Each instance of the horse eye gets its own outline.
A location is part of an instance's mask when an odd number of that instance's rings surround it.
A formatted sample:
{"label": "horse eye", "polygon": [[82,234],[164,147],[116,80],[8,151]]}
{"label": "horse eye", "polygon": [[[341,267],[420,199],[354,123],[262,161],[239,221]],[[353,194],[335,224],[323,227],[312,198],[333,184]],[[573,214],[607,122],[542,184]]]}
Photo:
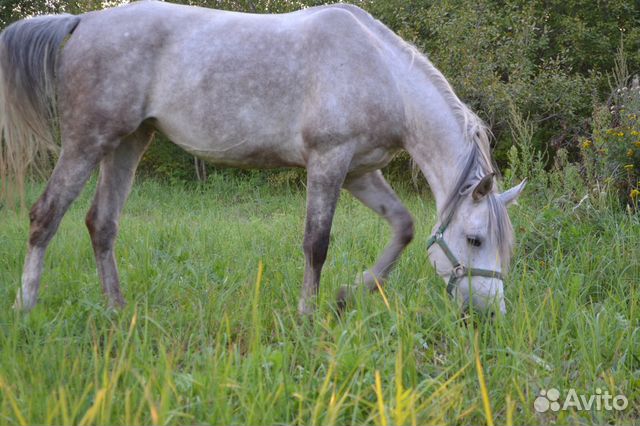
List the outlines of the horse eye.
{"label": "horse eye", "polygon": [[475,247],[479,247],[482,245],[482,241],[479,238],[475,237],[467,237],[467,242],[471,245]]}

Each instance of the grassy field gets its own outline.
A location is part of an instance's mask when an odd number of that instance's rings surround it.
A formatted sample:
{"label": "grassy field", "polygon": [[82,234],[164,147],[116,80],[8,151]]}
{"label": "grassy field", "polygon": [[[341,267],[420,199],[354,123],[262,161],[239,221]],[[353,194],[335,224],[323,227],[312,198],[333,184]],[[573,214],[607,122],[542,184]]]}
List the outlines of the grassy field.
{"label": "grassy field", "polygon": [[[266,185],[259,178],[240,180],[215,174],[205,186],[189,188],[146,181],[137,183],[122,218],[117,254],[127,306],[121,313],[106,310],[84,221],[94,182],[68,213],[47,254],[39,307],[26,317],[11,310],[20,277],[28,229],[27,214],[0,210],[0,424],[445,424],[639,424],[640,412],[640,224],[637,216],[584,202],[579,206],[532,190],[510,211],[519,240],[506,289],[509,314],[493,321],[477,318],[466,327],[428,262],[424,244],[436,217],[431,201],[406,190],[400,192],[416,219],[417,235],[383,293],[360,297],[342,319],[333,314],[335,290],[351,281],[374,260],[389,236],[387,225],[345,192],[338,207],[315,320],[301,323],[295,312],[304,263],[301,247],[304,213],[304,191]],[[537,412],[533,405],[542,390],[559,389],[561,404],[571,388],[579,395],[622,394],[629,400],[625,410],[577,409]],[[38,188],[31,188],[28,198],[34,201]]]}

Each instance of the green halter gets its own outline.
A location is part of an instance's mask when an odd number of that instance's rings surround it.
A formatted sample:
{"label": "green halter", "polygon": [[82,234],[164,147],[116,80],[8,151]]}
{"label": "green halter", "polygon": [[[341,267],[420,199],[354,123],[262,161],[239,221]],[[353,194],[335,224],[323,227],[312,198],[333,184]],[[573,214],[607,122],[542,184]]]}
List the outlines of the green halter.
{"label": "green halter", "polygon": [[452,264],[452,269],[446,290],[449,295],[453,298],[453,292],[459,280],[466,276],[479,276],[498,279],[503,281],[503,277],[500,272],[491,270],[476,268],[472,268],[466,267],[463,263],[459,261],[450,249],[444,239],[444,233],[451,221],[455,210],[452,210],[433,235],[427,241],[427,251],[435,244],[439,246]]}

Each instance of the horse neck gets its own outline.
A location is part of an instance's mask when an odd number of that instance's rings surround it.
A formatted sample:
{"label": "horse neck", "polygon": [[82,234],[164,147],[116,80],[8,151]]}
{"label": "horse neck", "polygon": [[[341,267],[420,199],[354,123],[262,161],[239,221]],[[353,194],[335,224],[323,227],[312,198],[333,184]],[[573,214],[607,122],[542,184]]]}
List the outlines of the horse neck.
{"label": "horse neck", "polygon": [[464,160],[469,155],[469,145],[463,133],[461,124],[455,115],[451,107],[435,87],[431,86],[417,101],[413,90],[414,100],[407,105],[407,128],[411,129],[405,137],[405,148],[418,166],[427,180],[435,199],[438,212],[440,215],[444,205],[457,180]]}

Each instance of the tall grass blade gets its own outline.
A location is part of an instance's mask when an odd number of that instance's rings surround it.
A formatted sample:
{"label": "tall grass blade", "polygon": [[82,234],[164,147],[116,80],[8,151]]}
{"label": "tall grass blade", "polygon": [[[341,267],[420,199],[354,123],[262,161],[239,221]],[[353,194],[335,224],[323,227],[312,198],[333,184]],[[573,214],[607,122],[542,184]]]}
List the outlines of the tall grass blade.
{"label": "tall grass blade", "polygon": [[488,426],[494,426],[494,422],[488,393],[486,385],[482,366],[480,358],[479,351],[478,333],[477,330],[475,334],[474,345],[475,361],[477,374],[481,392],[482,401],[483,403],[484,413]]}

